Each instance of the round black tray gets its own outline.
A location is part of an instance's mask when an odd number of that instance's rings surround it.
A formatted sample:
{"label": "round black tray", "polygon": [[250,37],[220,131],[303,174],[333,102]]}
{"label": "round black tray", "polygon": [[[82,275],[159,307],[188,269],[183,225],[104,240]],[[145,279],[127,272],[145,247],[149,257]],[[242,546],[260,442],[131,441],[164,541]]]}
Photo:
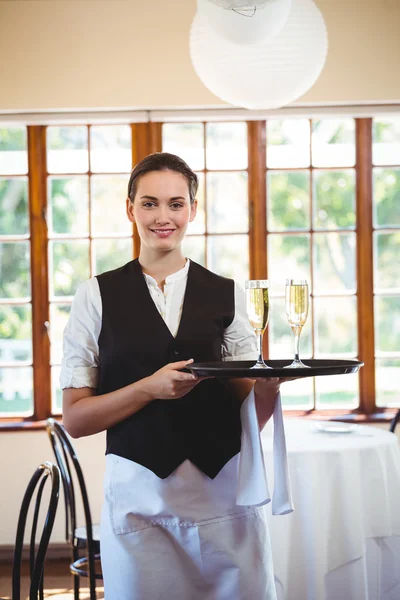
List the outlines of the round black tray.
{"label": "round black tray", "polygon": [[353,373],[357,372],[365,363],[354,360],[333,360],[312,359],[301,361],[310,368],[282,368],[291,363],[291,360],[265,360],[266,364],[273,368],[269,369],[250,369],[256,361],[236,361],[196,363],[191,364],[186,368],[199,376],[208,376],[234,378],[270,378],[275,377],[286,378],[301,378],[325,375],[333,375]]}

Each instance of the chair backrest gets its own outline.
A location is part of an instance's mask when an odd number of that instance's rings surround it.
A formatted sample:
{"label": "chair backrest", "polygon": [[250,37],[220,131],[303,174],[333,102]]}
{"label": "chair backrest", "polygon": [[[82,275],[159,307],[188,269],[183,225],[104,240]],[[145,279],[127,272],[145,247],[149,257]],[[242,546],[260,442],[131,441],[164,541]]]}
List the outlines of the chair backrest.
{"label": "chair backrest", "polygon": [[[36,600],[43,597],[43,573],[46,554],[55,519],[58,504],[60,488],[60,472],[58,467],[50,462],[45,462],[37,468],[28,485],[23,498],[18,521],[14,554],[12,578],[12,600],[20,600],[21,590],[21,566],[24,537],[28,512],[33,495],[38,484],[39,485],[36,497],[30,540],[30,574],[31,578],[29,600]],[[51,483],[51,492],[46,516],[40,541],[36,553],[36,537],[38,520],[42,495],[45,483],[50,476]]]}
{"label": "chair backrest", "polygon": [[395,431],[396,426],[400,419],[400,408],[392,420],[390,424],[390,431],[393,432]]}
{"label": "chair backrest", "polygon": [[89,571],[94,578],[95,571],[95,564],[94,560],[95,550],[95,546],[93,540],[93,533],[92,520],[87,490],[83,474],[78,458],[69,438],[62,424],[51,418],[48,418],[46,427],[60,472],[63,485],[66,519],[66,540],[70,545],[73,540],[75,529],[77,528],[76,515],[76,501],[75,490],[73,480],[73,472],[75,472],[78,482],[84,511],[87,540],[87,547],[89,562]]}

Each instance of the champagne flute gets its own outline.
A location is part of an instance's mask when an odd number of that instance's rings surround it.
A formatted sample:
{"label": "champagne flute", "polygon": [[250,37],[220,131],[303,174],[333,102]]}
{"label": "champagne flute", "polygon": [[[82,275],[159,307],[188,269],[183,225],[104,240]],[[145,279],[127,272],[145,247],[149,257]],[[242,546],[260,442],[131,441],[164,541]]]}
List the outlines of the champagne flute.
{"label": "champagne flute", "polygon": [[284,368],[311,368],[301,362],[299,356],[299,347],[300,335],[307,318],[309,306],[309,295],[308,284],[306,280],[299,280],[287,279],[285,293],[285,305],[288,321],[292,329],[294,336],[295,355],[292,363]]}
{"label": "champagne flute", "polygon": [[268,323],[269,315],[269,301],[268,280],[249,280],[245,282],[246,298],[246,307],[249,320],[257,336],[258,356],[257,362],[253,365],[252,369],[269,369],[271,368],[264,362],[262,344],[264,332]]}

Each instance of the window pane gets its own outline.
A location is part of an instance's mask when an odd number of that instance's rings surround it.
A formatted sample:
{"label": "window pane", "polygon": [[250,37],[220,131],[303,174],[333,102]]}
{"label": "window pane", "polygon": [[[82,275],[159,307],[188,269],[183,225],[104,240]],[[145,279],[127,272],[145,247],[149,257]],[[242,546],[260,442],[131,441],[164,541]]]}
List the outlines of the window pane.
{"label": "window pane", "polygon": [[326,233],[322,234],[314,234],[314,289],[315,293],[338,293],[344,291],[355,293],[356,289],[356,278],[355,251],[356,239],[354,233]]}
{"label": "window pane", "polygon": [[384,352],[400,352],[400,296],[385,296],[383,297],[375,297],[375,347],[377,353]]}
{"label": "window pane", "polygon": [[207,219],[208,231],[211,233],[239,233],[248,231],[248,199],[247,176],[246,172],[239,173],[208,173],[207,178]]}
{"label": "window pane", "polygon": [[338,358],[355,357],[357,354],[357,328],[356,297],[334,297],[332,298],[315,298],[314,303],[315,335],[315,356],[319,358],[334,356]]}
{"label": "window pane", "polygon": [[0,368],[0,416],[7,416],[19,414],[24,414],[28,415],[33,413],[33,369],[30,367],[15,367],[11,368]]}
{"label": "window pane", "polygon": [[32,324],[31,305],[16,306],[4,305],[0,305],[0,362],[4,363],[19,362],[23,361],[28,362],[32,362]]}
{"label": "window pane", "polygon": [[59,380],[61,367],[57,366],[53,366],[51,369],[51,376],[52,398],[52,413],[55,414],[61,413],[62,409],[62,392]]}
{"label": "window pane", "polygon": [[[275,298],[271,298],[271,311],[268,328],[269,336],[269,355],[271,359],[286,359],[291,361],[294,357],[294,336],[287,320],[285,308],[285,302],[284,298]],[[310,358],[312,355],[312,344],[311,335],[312,331],[311,314],[311,305],[310,307],[308,319],[301,334],[300,343],[300,354],[302,358]]]}
{"label": "window pane", "polygon": [[311,281],[310,268],[310,238],[308,234],[283,235],[270,234],[267,239],[268,247],[268,275],[270,283],[270,291],[276,294],[284,295],[285,291],[285,280],[290,278],[297,279],[306,279],[310,286]]}
{"label": "window pane", "polygon": [[247,235],[235,235],[221,236],[208,236],[208,268],[220,275],[232,278],[242,284],[249,278],[249,243]]}
{"label": "window pane", "polygon": [[184,240],[182,245],[184,256],[194,261],[203,266],[207,265],[206,264],[205,247],[205,236],[187,236]]}
{"label": "window pane", "polygon": [[376,361],[376,400],[377,406],[383,407],[388,406],[400,407],[399,391],[400,369],[400,359],[388,359],[378,358]]}
{"label": "window pane", "polygon": [[27,139],[27,132],[26,127],[0,127],[0,174],[10,175],[25,174],[28,172]]}
{"label": "window pane", "polygon": [[132,260],[133,256],[133,241],[131,237],[126,239],[109,239],[93,240],[93,246],[95,273],[97,274],[117,268]]}
{"label": "window pane", "polygon": [[49,211],[49,228],[51,232],[58,234],[68,234],[83,235],[88,234],[89,228],[89,214],[88,179],[87,175],[67,178],[55,177],[49,177],[49,189],[48,193]]}
{"label": "window pane", "polygon": [[50,281],[51,296],[73,296],[79,284],[90,277],[89,261],[89,240],[78,240],[80,241],[50,242],[50,263],[53,267],[50,269],[51,283]]}
{"label": "window pane", "polygon": [[204,173],[197,173],[198,178],[199,182],[199,186],[198,191],[196,196],[197,202],[197,210],[195,219],[189,225],[187,231],[188,234],[201,234],[205,233],[206,228],[205,221],[205,200],[204,177]]}
{"label": "window pane", "polygon": [[325,119],[313,121],[312,146],[312,162],[314,166],[320,167],[351,166],[355,165],[355,123],[354,119]]}
{"label": "window pane", "polygon": [[207,169],[214,169],[233,170],[246,169],[248,162],[247,137],[247,123],[235,122],[237,123],[207,123],[206,128],[206,161]]}
{"label": "window pane", "polygon": [[267,222],[268,230],[273,231],[283,231],[303,229],[308,229],[310,225],[310,176],[308,171],[284,172],[273,172],[269,171],[267,175]]}
{"label": "window pane", "polygon": [[316,409],[329,409],[338,407],[355,408],[359,403],[359,377],[355,374],[347,374],[343,375],[337,375],[315,378],[316,392]]}
{"label": "window pane", "polygon": [[121,233],[129,235],[132,231],[132,224],[128,219],[126,213],[126,206],[125,202],[127,194],[127,185],[128,181],[126,176],[104,176],[100,175],[91,177],[92,215],[92,219],[93,235],[100,234],[106,234]]}
{"label": "window pane", "polygon": [[310,164],[310,123],[308,119],[287,119],[283,120],[271,119],[267,121],[267,166],[270,168],[285,168],[308,167]]}
{"label": "window pane", "polygon": [[88,171],[89,164],[88,155],[88,128],[85,126],[71,126],[61,127],[49,126],[47,129],[47,169],[49,173],[84,173]]}
{"label": "window pane", "polygon": [[29,242],[5,242],[0,244],[0,298],[29,299],[30,295],[30,249]]}
{"label": "window pane", "polygon": [[321,171],[314,171],[313,184],[314,192],[313,196],[314,202],[314,229],[354,229],[356,218],[355,193],[355,171],[351,170],[343,171]]}
{"label": "window pane", "polygon": [[283,408],[288,409],[300,409],[309,410],[313,408],[314,404],[313,381],[314,378],[304,378],[299,380],[284,383],[281,388],[282,402]]}
{"label": "window pane", "polygon": [[90,167],[92,172],[130,172],[132,165],[132,142],[131,127],[128,125],[107,125],[103,126],[90,126]]}
{"label": "window pane", "polygon": [[374,220],[374,225],[378,227],[400,227],[400,169],[373,169],[373,182]]}
{"label": "window pane", "polygon": [[392,290],[400,291],[400,287],[398,262],[400,243],[400,232],[398,233],[374,233],[374,250],[375,257],[374,282],[376,291]]}
{"label": "window pane", "polygon": [[0,179],[0,235],[23,235],[29,233],[28,195],[28,180],[25,178],[12,178],[8,179]]}
{"label": "window pane", "polygon": [[163,151],[177,155],[187,162],[191,169],[196,170],[200,170],[204,169],[204,127],[202,123],[184,123],[168,124],[162,125],[162,141]]}
{"label": "window pane", "polygon": [[50,306],[50,327],[51,349],[51,364],[60,364],[62,359],[63,352],[62,348],[63,342],[63,334],[69,315],[71,308],[71,304],[56,304],[52,303]]}
{"label": "window pane", "polygon": [[400,117],[386,117],[384,118],[375,118],[373,121],[373,163],[377,165],[400,165]]}

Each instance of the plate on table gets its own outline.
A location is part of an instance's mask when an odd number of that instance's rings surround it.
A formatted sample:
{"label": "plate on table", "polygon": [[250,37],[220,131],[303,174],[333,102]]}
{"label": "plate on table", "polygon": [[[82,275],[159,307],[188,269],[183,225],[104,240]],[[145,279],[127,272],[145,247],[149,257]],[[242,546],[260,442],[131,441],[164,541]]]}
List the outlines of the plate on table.
{"label": "plate on table", "polygon": [[316,431],[324,433],[337,433],[341,434],[355,432],[357,425],[339,422],[316,422],[313,424]]}
{"label": "plate on table", "polygon": [[364,363],[356,360],[329,360],[317,359],[303,360],[303,362],[308,368],[283,368],[292,362],[292,358],[287,360],[265,360],[266,364],[273,368],[269,369],[251,369],[256,361],[237,361],[215,362],[196,362],[187,366],[187,369],[199,376],[225,378],[274,378],[278,377],[283,378],[301,378],[325,375],[334,375],[352,373],[357,372]]}

